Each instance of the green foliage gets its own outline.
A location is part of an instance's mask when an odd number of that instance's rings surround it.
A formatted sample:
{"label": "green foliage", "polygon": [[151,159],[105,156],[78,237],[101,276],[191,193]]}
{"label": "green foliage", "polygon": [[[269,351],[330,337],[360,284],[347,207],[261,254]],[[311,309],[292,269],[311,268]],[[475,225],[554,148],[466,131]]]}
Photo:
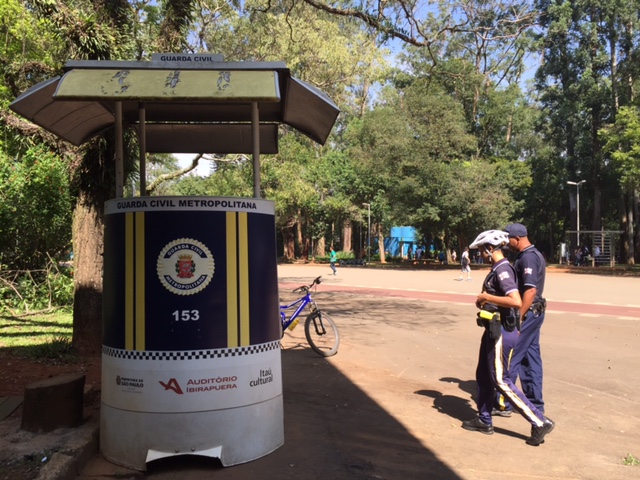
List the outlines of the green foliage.
{"label": "green foliage", "polygon": [[640,465],[640,459],[630,453],[624,458],[623,459],[623,464],[627,466],[636,466]]}
{"label": "green foliage", "polygon": [[82,59],[106,60],[121,57],[130,46],[128,23],[126,19],[126,10],[102,8],[96,9],[93,2],[89,0],[75,0],[69,5],[49,0],[30,0],[31,5],[45,28],[56,39],[55,43],[60,52],[68,58]]}
{"label": "green foliage", "polygon": [[[334,135],[323,148],[282,126],[279,155],[261,157],[262,195],[275,202],[279,230],[299,233],[295,240],[324,239],[339,245],[343,225],[367,222],[363,201],[370,204],[372,223],[383,231],[392,225],[415,224],[427,237],[445,242],[469,240],[481,229],[498,227],[511,220],[522,219],[541,234],[549,248],[561,238],[568,215],[568,194],[561,188],[568,176],[581,171],[587,179],[582,208],[594,217],[617,218],[618,181],[631,190],[640,176],[635,143],[637,118],[621,109],[614,127],[603,131],[601,127],[615,120],[616,102],[631,102],[633,79],[637,77],[637,35],[627,30],[638,10],[620,0],[591,2],[586,10],[581,2],[536,2],[543,27],[540,48],[546,55],[538,79],[540,105],[529,103],[518,86],[536,15],[532,3],[503,0],[431,3],[419,20],[421,29],[409,29],[423,2],[404,12],[394,4],[360,3],[356,9],[333,16],[302,2],[251,0],[247,2],[109,2],[38,0],[7,0],[0,5],[1,67],[0,100],[4,105],[29,86],[56,73],[67,59],[144,59],[151,51],[175,50],[222,53],[226,60],[284,61],[294,75],[325,91],[343,111]],[[41,268],[48,255],[59,256],[69,245],[71,199],[67,195],[66,171],[53,175],[53,167],[64,167],[44,150],[34,150],[16,158],[0,156],[0,261],[14,269]],[[251,162],[245,157],[216,158],[214,172],[205,178],[189,176],[154,191],[159,194],[234,196],[253,197]],[[76,172],[77,188],[97,204],[112,191],[113,139],[93,142]],[[414,45],[400,58],[402,71],[389,76],[387,51],[380,47],[379,39],[396,37]],[[11,134],[1,138],[14,152],[22,137]],[[355,11],[371,14],[365,27],[349,16]],[[620,54],[617,72],[610,71],[613,51]],[[599,215],[593,203],[602,196],[605,214]],[[167,171],[160,161],[156,175]]]}
{"label": "green foliage", "polygon": [[358,143],[352,152],[364,166],[378,176],[377,180],[386,194],[386,202],[394,207],[387,220],[393,224],[414,225],[428,238],[456,237],[469,239],[482,229],[503,227],[522,206],[511,193],[528,187],[530,174],[527,164],[514,160],[489,160],[475,157],[476,145],[475,138],[467,133],[462,106],[436,85],[415,81],[405,89],[402,96],[395,99],[389,95],[387,104],[368,113],[352,134]]}
{"label": "green foliage", "polygon": [[597,0],[589,3],[588,9],[583,2],[538,2],[542,29],[539,41],[545,60],[536,73],[536,87],[539,92],[541,114],[539,128],[547,143],[555,149],[554,155],[563,159],[564,174],[559,179],[562,186],[566,180],[586,180],[581,198],[581,217],[589,230],[599,230],[609,219],[617,222],[621,214],[619,210],[621,192],[615,180],[611,181],[617,174],[604,146],[604,137],[596,133],[615,121],[617,110],[632,98],[634,80],[637,76],[636,52],[639,45],[637,35],[630,31],[637,18],[637,6],[634,2],[608,1]]}
{"label": "green foliage", "polygon": [[202,177],[190,175],[181,178],[174,186],[169,189],[168,194],[183,195],[238,196],[253,197],[252,176],[253,170],[250,162],[241,162],[234,164],[230,164],[219,162],[214,169],[214,173],[206,177]]}
{"label": "green foliage", "polygon": [[0,47],[0,106],[4,107],[17,95],[32,85],[51,76],[60,54],[60,47],[52,34],[43,23],[36,18],[32,9],[27,8],[27,2],[16,0],[3,0],[0,4],[0,33],[2,40]]}
{"label": "green foliage", "polygon": [[[442,193],[438,203],[438,217],[433,221],[442,231],[449,232],[455,237],[470,240],[481,231],[496,228],[502,228],[514,218],[522,204],[514,198],[514,192],[528,187],[530,171],[528,165],[522,162],[503,160],[494,162],[478,159],[473,161],[453,163],[448,170],[448,186]],[[438,233],[431,227],[431,233]]]}
{"label": "green foliage", "polygon": [[273,156],[265,156],[262,165],[262,187],[265,198],[272,200],[276,203],[277,222],[281,227],[293,222],[299,214],[299,209],[308,207],[322,198],[323,192],[319,189],[314,189],[314,183],[308,181],[307,168],[311,163],[315,155],[314,148],[305,140],[294,134],[287,134],[280,140],[280,154]]}
{"label": "green foliage", "polygon": [[47,151],[44,146],[36,146],[17,159],[12,159],[0,152],[0,260],[11,269],[23,269],[41,268],[47,263],[49,256],[60,259],[69,247],[71,238],[71,209],[72,201],[69,194],[69,186],[67,166],[60,158]]}
{"label": "green foliage", "polygon": [[73,282],[73,270],[68,267],[61,267],[50,262],[46,269],[40,270],[13,271],[4,269],[0,271],[0,314],[16,314],[55,308],[70,308],[73,304],[74,287]]}
{"label": "green foliage", "polygon": [[223,53],[226,60],[233,61],[252,60],[285,62],[293,75],[318,87],[348,112],[361,108],[361,102],[366,101],[362,87],[380,78],[386,69],[388,50],[380,47],[373,36],[355,22],[317,10],[302,2],[251,0],[244,3],[242,8],[234,9],[226,2],[212,1],[197,13],[194,26],[199,33],[196,49]]}
{"label": "green foliage", "polygon": [[640,110],[634,106],[622,107],[618,113],[615,124],[604,128],[599,132],[601,137],[605,143],[604,149],[615,163],[615,167],[618,173],[619,182],[622,187],[636,189],[640,187]]}
{"label": "green foliage", "polygon": [[[336,251],[336,257],[339,264],[339,260],[351,260],[355,259],[355,254],[352,252]],[[315,261],[321,263],[329,263],[330,259],[330,255],[326,255],[320,256],[315,257]]]}

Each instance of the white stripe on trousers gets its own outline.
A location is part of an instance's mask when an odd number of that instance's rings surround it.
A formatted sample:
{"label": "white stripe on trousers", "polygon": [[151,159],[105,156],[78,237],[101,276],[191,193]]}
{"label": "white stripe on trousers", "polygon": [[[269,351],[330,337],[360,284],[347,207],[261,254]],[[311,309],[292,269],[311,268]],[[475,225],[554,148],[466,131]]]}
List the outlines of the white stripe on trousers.
{"label": "white stripe on trousers", "polygon": [[544,424],[527,405],[503,380],[504,370],[504,366],[502,360],[502,334],[494,344],[494,365],[496,377],[497,388],[510,402],[519,409],[528,421],[539,428]]}

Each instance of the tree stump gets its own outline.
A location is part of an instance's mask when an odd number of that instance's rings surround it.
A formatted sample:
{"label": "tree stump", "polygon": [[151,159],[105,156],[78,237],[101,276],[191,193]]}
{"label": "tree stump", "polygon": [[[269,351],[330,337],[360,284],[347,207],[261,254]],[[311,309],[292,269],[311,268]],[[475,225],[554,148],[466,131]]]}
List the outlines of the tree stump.
{"label": "tree stump", "polygon": [[21,429],[35,433],[42,432],[48,432],[63,427],[76,427],[82,424],[83,416],[83,407],[85,375],[81,374],[64,374],[30,384],[25,387],[25,391],[22,418]]}

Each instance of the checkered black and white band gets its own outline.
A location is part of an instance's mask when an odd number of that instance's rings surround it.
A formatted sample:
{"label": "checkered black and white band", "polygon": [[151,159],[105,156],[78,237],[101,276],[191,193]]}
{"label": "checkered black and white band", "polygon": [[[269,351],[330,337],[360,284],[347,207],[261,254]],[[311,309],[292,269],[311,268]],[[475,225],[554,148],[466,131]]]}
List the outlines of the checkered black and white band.
{"label": "checkered black and white band", "polygon": [[135,360],[156,360],[167,361],[196,360],[216,358],[226,358],[257,354],[281,348],[280,347],[280,341],[276,341],[267,343],[234,348],[215,349],[207,350],[175,351],[139,351],[119,349],[114,348],[103,345],[102,352],[104,355],[116,358]]}

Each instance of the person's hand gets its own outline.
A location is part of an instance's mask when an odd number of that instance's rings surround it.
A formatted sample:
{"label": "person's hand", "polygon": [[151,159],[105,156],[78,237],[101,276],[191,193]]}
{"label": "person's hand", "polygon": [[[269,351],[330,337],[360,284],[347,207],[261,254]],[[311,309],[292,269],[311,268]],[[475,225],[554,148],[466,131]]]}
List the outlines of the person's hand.
{"label": "person's hand", "polygon": [[476,307],[481,309],[487,301],[486,296],[483,291],[483,293],[478,294],[476,301]]}

